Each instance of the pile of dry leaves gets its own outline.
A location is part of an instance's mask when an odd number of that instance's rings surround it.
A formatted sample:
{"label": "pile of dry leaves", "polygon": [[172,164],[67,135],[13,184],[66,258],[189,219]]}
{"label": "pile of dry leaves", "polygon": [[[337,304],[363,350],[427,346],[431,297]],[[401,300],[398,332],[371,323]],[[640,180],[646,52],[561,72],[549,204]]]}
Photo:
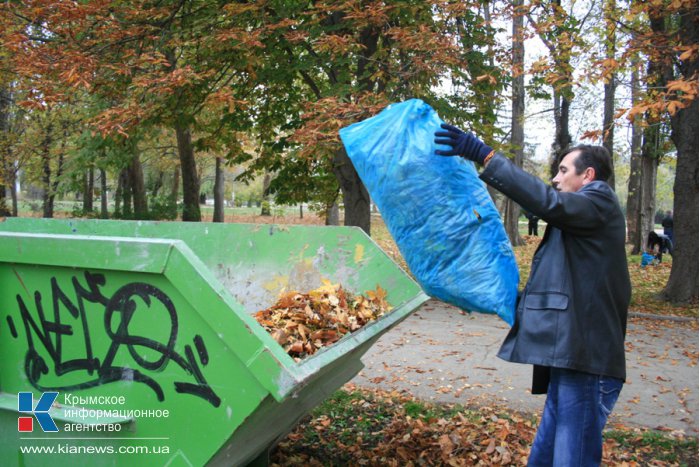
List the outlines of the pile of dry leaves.
{"label": "pile of dry leaves", "polygon": [[[291,433],[277,445],[270,458],[272,467],[343,465],[419,466],[517,466],[526,465],[537,426],[536,416],[508,410],[503,407],[486,405],[468,408],[446,404],[432,404],[413,398],[410,394],[357,387],[348,383],[343,390],[336,393],[310,416],[303,419]],[[632,467],[652,465],[698,465],[697,437],[675,438],[636,428],[616,427],[615,432],[609,432],[604,440],[602,465]]]}
{"label": "pile of dry leaves", "polygon": [[292,357],[297,361],[315,353],[319,349],[335,342],[348,332],[353,332],[392,309],[386,301],[386,291],[379,286],[374,290],[367,291],[364,295],[353,296],[338,284],[332,284],[326,281],[321,287],[304,294],[294,291],[283,293],[277,302],[269,308],[258,312],[254,315],[257,320],[285,350]]}

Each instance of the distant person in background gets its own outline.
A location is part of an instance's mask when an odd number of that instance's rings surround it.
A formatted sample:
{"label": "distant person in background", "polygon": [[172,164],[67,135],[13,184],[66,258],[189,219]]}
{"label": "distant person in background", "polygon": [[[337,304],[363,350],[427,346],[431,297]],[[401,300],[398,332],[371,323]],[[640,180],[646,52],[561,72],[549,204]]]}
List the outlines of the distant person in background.
{"label": "distant person in background", "polygon": [[647,240],[647,253],[654,256],[658,263],[661,263],[664,252],[672,253],[672,245],[670,239],[667,235],[663,234],[658,234],[652,230],[648,235]]}
{"label": "distant person in background", "polygon": [[525,216],[528,220],[528,235],[538,236],[538,222],[540,218],[528,211],[524,211]]}
{"label": "distant person in background", "polygon": [[673,215],[672,211],[667,211],[666,216],[662,219],[661,224],[663,228],[663,232],[669,239],[673,244]]}

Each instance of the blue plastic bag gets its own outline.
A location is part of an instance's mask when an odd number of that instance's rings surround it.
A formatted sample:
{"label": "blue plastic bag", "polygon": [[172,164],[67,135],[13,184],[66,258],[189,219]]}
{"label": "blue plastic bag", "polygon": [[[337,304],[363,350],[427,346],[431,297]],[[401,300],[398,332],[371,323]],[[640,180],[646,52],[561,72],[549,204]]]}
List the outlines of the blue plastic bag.
{"label": "blue plastic bag", "polygon": [[641,267],[644,267],[648,265],[655,265],[657,264],[657,260],[656,256],[653,255],[646,252],[643,252],[641,258]]}
{"label": "blue plastic bag", "polygon": [[427,294],[468,311],[495,313],[512,326],[514,320],[519,276],[514,255],[497,210],[471,162],[458,157],[446,157],[435,155],[434,133],[442,122],[434,110],[421,100],[413,99],[405,102],[390,105],[378,115],[340,130],[340,137],[355,168],[379,209],[386,224],[415,278]]}

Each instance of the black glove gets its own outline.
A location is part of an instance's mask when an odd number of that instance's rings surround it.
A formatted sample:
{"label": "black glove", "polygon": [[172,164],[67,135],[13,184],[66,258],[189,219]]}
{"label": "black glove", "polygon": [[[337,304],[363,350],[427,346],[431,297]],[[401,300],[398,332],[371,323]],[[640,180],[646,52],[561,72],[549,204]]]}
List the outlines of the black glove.
{"label": "black glove", "polygon": [[472,161],[483,164],[484,160],[493,149],[481,141],[471,133],[467,133],[451,125],[443,123],[441,126],[445,131],[439,131],[435,132],[435,143],[452,147],[445,151],[436,149],[435,154],[443,156],[451,156],[458,155]]}

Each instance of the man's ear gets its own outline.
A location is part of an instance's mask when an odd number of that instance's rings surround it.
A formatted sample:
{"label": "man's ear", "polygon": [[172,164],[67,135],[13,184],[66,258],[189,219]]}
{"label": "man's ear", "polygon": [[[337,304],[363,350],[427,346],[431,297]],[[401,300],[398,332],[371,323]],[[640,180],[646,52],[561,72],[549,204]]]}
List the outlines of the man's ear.
{"label": "man's ear", "polygon": [[583,184],[586,184],[591,182],[595,180],[596,176],[595,169],[592,167],[587,167],[584,172],[584,175]]}

